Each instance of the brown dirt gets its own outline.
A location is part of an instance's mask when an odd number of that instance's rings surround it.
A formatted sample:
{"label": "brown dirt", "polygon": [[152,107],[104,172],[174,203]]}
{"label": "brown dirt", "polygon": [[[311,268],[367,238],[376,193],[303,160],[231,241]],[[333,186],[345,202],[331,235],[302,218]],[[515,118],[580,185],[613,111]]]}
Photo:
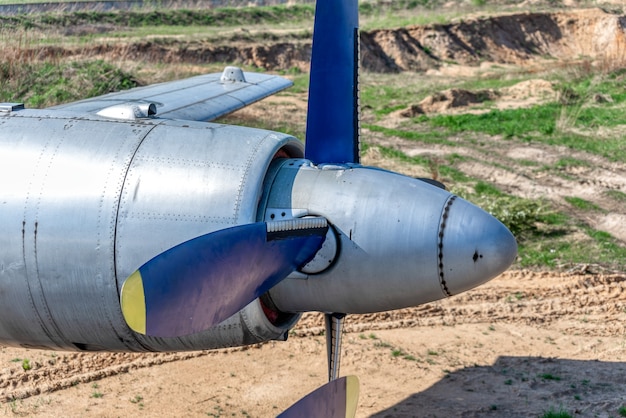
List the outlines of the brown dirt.
{"label": "brown dirt", "polygon": [[[356,374],[362,381],[357,417],[421,417],[516,417],[541,416],[545,411],[563,409],[576,416],[619,416],[619,408],[626,404],[626,277],[622,274],[589,274],[590,266],[578,266],[570,273],[511,271],[479,288],[450,299],[410,309],[379,314],[348,316],[344,339],[342,374]],[[240,349],[160,354],[60,353],[0,347],[0,413],[9,416],[221,416],[273,416],[326,381],[324,336],[320,314],[307,314],[290,335],[289,340]],[[365,35],[365,67],[377,71],[430,70],[433,77],[471,73],[485,68],[480,60],[529,66],[549,55],[560,59],[551,66],[584,55],[604,61],[605,56],[620,58],[624,50],[622,18],[596,9],[543,15],[521,14],[392,31],[376,31]],[[408,155],[444,155],[454,153],[468,157],[458,168],[475,178],[484,179],[513,194],[533,198],[548,198],[565,207],[564,196],[581,196],[605,209],[588,222],[626,241],[626,210],[603,194],[606,190],[626,190],[626,171],[623,164],[579,152],[539,144],[509,145],[499,138],[481,137],[479,142],[449,145],[425,145],[364,132],[365,140],[372,145],[363,161],[418,177],[434,176],[422,168],[383,159],[375,144],[398,148]],[[538,78],[493,93],[498,107],[521,106],[550,98],[554,93],[549,82]],[[262,56],[278,46],[241,51],[234,59],[274,68],[307,67],[307,43],[288,47],[292,53],[267,60]],[[280,105],[296,119],[303,119],[305,101],[298,96],[275,97],[244,110],[238,117],[270,117]],[[146,43],[115,52],[126,58],[148,51],[153,60],[171,62],[195,56],[167,47]],[[563,169],[562,175],[552,176],[524,162],[553,163],[565,155],[590,164]],[[468,111],[469,99],[460,107],[453,105],[457,92],[440,92],[442,107],[427,111]],[[403,116],[391,114],[382,124],[393,126],[402,123]],[[101,49],[105,57],[118,46]],[[33,368],[24,371],[24,358]],[[225,51],[223,60],[233,59]]]}
{"label": "brown dirt", "polygon": [[[517,13],[487,17],[474,17],[447,24],[435,24],[394,29],[384,29],[362,32],[361,37],[362,66],[366,71],[383,72],[442,70],[452,65],[480,67],[481,63],[518,64],[545,63],[547,58],[553,66],[556,58],[561,66],[571,62],[591,59],[614,65],[622,64],[626,58],[626,35],[623,29],[626,16],[607,12],[599,8],[548,13]],[[31,49],[22,45],[17,51],[4,51],[5,55],[18,52],[21,59],[58,59],[70,57],[98,57],[114,61],[120,60],[135,61],[140,59],[144,62],[201,64],[229,62],[272,70],[284,70],[293,68],[308,71],[311,48],[310,35],[302,33],[264,32],[258,37],[244,29],[212,39],[183,41],[174,36],[160,36],[128,42],[128,39],[100,38],[80,46],[42,46],[38,44]],[[97,26],[105,32],[109,27]]]}
{"label": "brown dirt", "polygon": [[[544,102],[553,101],[559,97],[551,83],[541,79],[523,81],[512,86],[498,90],[490,89],[473,91],[456,88],[448,89],[428,96],[417,104],[409,106],[409,108],[397,111],[390,117],[414,117],[421,114],[429,114],[433,113],[440,114],[489,112],[489,108],[479,106],[488,101],[494,101],[498,109],[529,107]],[[601,96],[597,100],[604,100]]]}
{"label": "brown dirt", "polygon": [[[620,274],[610,275],[563,274],[514,271],[463,295],[416,308],[373,315],[348,316],[344,339],[342,373],[359,375],[361,386],[358,416],[400,417],[405,416],[538,416],[551,408],[561,408],[581,416],[617,416],[619,407],[626,403],[626,348],[623,335],[626,330],[626,277]],[[140,413],[149,416],[273,416],[325,381],[326,373],[324,340],[320,315],[308,314],[285,342],[275,342],[249,348],[175,354],[110,354],[56,353],[3,347],[0,357],[0,395],[5,401],[0,410],[9,416],[127,416]],[[33,368],[24,372],[21,359],[28,358]]]}

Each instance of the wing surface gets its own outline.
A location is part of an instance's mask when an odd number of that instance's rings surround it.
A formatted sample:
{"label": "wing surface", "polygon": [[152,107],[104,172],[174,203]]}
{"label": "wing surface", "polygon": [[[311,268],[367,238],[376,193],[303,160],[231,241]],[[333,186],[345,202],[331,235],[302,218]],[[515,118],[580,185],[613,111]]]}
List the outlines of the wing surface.
{"label": "wing surface", "polygon": [[109,107],[126,104],[143,103],[154,103],[157,107],[157,116],[161,118],[200,121],[210,121],[239,109],[291,86],[293,82],[280,76],[248,72],[239,72],[237,78],[225,77],[226,69],[224,74],[215,73],[198,76],[186,79],[130,89],[53,107],[53,109],[60,109],[82,113],[96,113]]}

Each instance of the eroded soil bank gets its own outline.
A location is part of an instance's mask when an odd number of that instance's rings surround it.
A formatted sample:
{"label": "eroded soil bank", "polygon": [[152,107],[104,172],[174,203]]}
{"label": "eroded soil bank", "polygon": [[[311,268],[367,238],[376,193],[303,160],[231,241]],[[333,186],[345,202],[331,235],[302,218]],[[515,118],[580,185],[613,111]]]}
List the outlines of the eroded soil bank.
{"label": "eroded soil bank", "polygon": [[[365,70],[379,72],[424,71],[448,64],[469,65],[474,66],[486,61],[490,62],[527,65],[535,59],[554,59],[561,61],[588,59],[597,59],[609,62],[623,62],[626,57],[625,29],[626,17],[606,12],[599,8],[573,11],[549,13],[521,13],[483,18],[464,19],[455,23],[414,26],[397,29],[383,29],[361,33],[362,66]],[[151,40],[126,42],[122,40],[96,38],[94,42],[79,47],[39,46],[19,50],[20,58],[46,59],[68,57],[99,57],[109,60],[142,60],[147,62],[204,64],[218,62],[236,63],[271,70],[287,70],[295,67],[307,72],[310,58],[311,46],[309,34],[295,34],[265,33],[258,36],[243,30],[239,33],[228,35],[218,41],[184,41],[158,36]],[[100,27],[72,28],[71,33],[108,30]]]}

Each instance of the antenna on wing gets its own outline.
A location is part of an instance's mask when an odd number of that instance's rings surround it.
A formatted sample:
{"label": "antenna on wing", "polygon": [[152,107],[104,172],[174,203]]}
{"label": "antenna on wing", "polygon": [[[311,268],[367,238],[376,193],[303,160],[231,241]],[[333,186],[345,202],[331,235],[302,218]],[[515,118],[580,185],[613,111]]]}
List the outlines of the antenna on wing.
{"label": "antenna on wing", "polygon": [[308,104],[305,157],[315,163],[359,163],[360,114],[358,77],[360,60],[359,53],[358,0],[317,0],[316,6],[310,76],[309,99]]}

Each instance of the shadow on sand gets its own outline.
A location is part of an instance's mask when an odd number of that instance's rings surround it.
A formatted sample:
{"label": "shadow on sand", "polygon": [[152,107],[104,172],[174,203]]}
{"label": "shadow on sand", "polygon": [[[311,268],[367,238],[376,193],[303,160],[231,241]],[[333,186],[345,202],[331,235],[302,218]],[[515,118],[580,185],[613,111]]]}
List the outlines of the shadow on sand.
{"label": "shadow on sand", "polygon": [[564,411],[573,417],[621,417],[620,409],[626,405],[626,363],[559,359],[536,357],[499,357],[494,365],[469,367],[450,373],[425,391],[414,394],[395,405],[374,415],[378,418],[409,417],[541,417],[550,410],[555,412]]}

